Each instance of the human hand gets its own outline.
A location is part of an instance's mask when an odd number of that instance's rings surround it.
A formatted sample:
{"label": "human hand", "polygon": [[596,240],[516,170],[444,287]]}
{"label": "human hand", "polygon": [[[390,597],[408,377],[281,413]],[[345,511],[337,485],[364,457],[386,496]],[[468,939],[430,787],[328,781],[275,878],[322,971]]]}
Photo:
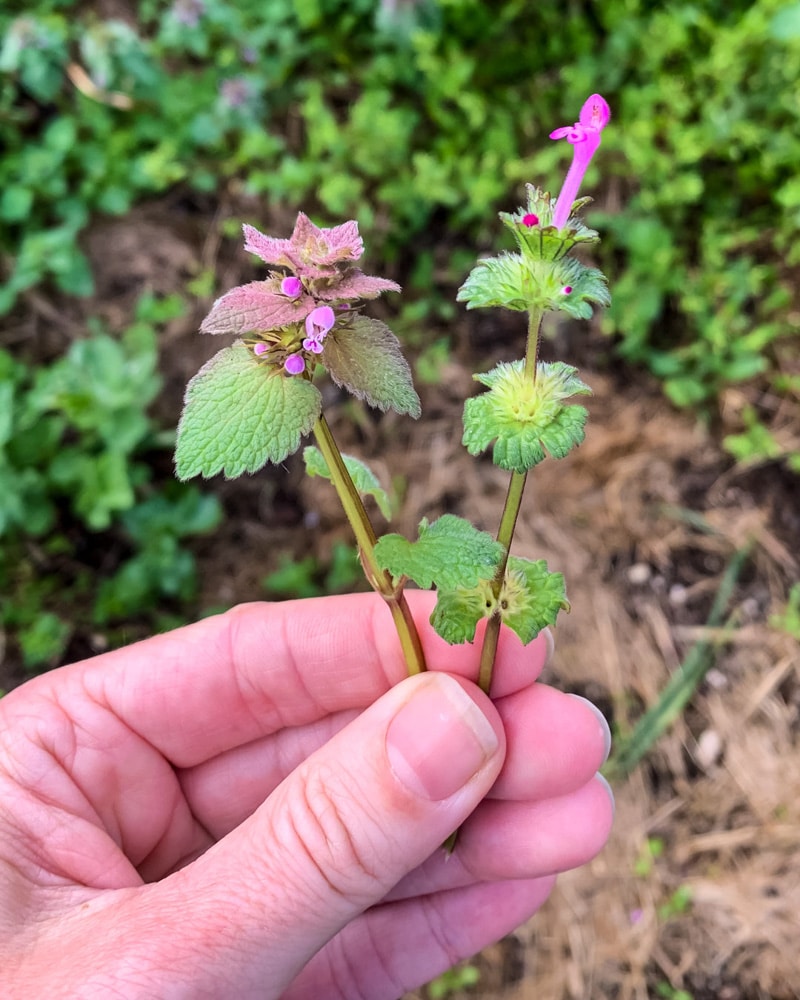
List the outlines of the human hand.
{"label": "human hand", "polygon": [[[607,840],[613,809],[607,786],[594,775],[608,751],[608,730],[587,703],[535,682],[549,651],[545,635],[523,648],[511,633],[501,638],[491,702],[467,677],[476,675],[479,646],[447,647],[427,625],[432,595],[408,593],[432,672],[405,679],[402,655],[382,602],[372,594],[248,606],[36,678],[0,700],[0,932],[5,946],[0,974],[5,998],[148,998],[386,998],[392,1000],[512,930],[537,910],[553,886],[554,873],[588,861]],[[455,850],[448,858],[440,845],[462,823]]]}

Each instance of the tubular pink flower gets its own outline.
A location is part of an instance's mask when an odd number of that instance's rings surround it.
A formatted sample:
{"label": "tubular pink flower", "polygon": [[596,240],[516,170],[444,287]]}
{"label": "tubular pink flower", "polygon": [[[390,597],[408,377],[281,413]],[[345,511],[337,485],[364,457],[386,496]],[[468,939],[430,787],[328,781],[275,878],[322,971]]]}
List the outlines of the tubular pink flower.
{"label": "tubular pink flower", "polygon": [[287,357],[284,363],[284,367],[288,374],[295,375],[301,374],[305,368],[305,362],[303,358],[300,354],[292,354]]}
{"label": "tubular pink flower", "polygon": [[566,226],[573,203],[576,199],[581,182],[592,157],[600,144],[601,132],[610,119],[610,109],[604,98],[598,94],[592,94],[584,104],[581,110],[579,121],[573,126],[559,128],[550,133],[550,139],[566,138],[573,146],[573,159],[559,196],[553,214],[552,223],[558,230]]}
{"label": "tubular pink flower", "polygon": [[307,336],[302,342],[305,349],[315,354],[320,354],[324,348],[322,342],[335,323],[335,314],[333,308],[329,306],[321,306],[316,308],[306,317],[305,324]]}
{"label": "tubular pink flower", "polygon": [[282,294],[286,295],[287,297],[294,298],[298,297],[302,291],[302,283],[300,279],[294,276],[290,276],[283,279],[280,286]]}
{"label": "tubular pink flower", "polygon": [[305,326],[308,337],[318,340],[324,339],[324,338],[335,323],[335,314],[333,308],[329,306],[319,306],[312,311],[305,319]]}

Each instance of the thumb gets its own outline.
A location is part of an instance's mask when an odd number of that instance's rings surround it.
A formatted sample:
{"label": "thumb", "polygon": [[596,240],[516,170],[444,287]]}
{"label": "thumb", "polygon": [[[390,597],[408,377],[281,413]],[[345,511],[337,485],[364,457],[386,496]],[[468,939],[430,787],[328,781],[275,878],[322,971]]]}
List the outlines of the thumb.
{"label": "thumb", "polygon": [[[381,900],[400,879],[430,856],[477,805],[496,779],[504,759],[505,741],[498,714],[487,697],[473,685],[440,672],[430,672],[407,679],[393,688],[293,771],[253,816],[181,873],[191,882],[192,909],[209,908],[208,919],[191,922],[204,929],[203,964],[216,965],[229,990],[235,962],[237,995],[278,996],[312,955],[358,914]],[[213,909],[213,922],[224,929],[215,943],[207,932]]]}

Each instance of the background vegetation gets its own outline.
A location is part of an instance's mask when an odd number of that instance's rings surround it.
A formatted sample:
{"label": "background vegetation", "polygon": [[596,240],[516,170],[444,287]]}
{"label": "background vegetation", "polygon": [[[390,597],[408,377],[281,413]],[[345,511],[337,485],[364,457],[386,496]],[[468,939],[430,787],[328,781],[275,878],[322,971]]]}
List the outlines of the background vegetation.
{"label": "background vegetation", "polygon": [[[102,217],[125,215],[139,202],[179,189],[233,209],[214,220],[220,236],[235,237],[244,205],[255,223],[304,207],[322,223],[357,217],[369,239],[371,268],[400,278],[411,293],[396,326],[415,333],[424,371],[434,378],[445,354],[425,331],[454,316],[452,293],[477,250],[491,246],[499,231],[494,212],[514,205],[525,181],[561,177],[566,151],[546,139],[550,128],[572,121],[588,92],[602,91],[616,114],[586,187],[600,193],[591,222],[605,233],[599,263],[613,278],[614,303],[602,322],[611,359],[654,372],[672,402],[725,431],[725,445],[735,462],[777,462],[800,472],[795,416],[800,395],[795,278],[800,220],[800,5],[778,0],[649,4],[646,0],[573,0],[555,5],[444,0],[376,6],[375,0],[145,0],[140,3],[6,2],[0,18],[0,310],[5,319],[0,371],[0,623],[29,668],[57,661],[78,624],[109,629],[137,615],[159,626],[196,612],[193,556],[180,539],[211,530],[221,517],[217,500],[169,479],[170,432],[147,407],[160,392],[158,334],[194,293],[219,291],[212,273],[198,273],[182,296],[144,297],[124,330],[104,331],[96,322],[60,356],[48,356],[12,334],[32,295],[92,297],[94,284],[83,236]],[[95,566],[80,557],[88,536],[103,558]]]}

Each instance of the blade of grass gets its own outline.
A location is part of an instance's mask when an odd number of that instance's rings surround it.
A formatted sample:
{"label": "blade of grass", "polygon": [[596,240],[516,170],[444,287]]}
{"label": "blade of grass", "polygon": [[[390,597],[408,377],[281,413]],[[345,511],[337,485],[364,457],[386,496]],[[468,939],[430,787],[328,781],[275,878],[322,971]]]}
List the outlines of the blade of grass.
{"label": "blade of grass", "polygon": [[[630,734],[618,741],[616,748],[603,772],[611,780],[618,780],[627,776],[682,713],[706,674],[715,661],[717,648],[724,643],[725,637],[713,642],[707,639],[699,641],[690,649],[679,670],[670,678],[657,701],[637,722]],[[750,555],[751,545],[747,545],[735,553],[724,572],[707,621],[707,627],[714,628],[722,626],[724,635],[729,635],[734,627],[732,617],[726,618],[726,612],[739,577]]]}

